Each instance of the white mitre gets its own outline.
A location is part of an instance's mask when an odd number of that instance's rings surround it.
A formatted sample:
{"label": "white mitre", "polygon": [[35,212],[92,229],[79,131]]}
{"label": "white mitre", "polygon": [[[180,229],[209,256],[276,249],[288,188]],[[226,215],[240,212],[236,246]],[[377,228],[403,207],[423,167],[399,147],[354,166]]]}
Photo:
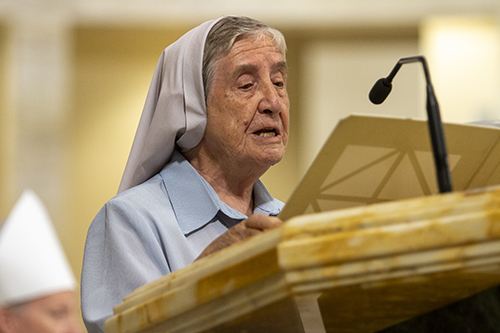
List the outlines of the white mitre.
{"label": "white mitre", "polygon": [[47,212],[41,201],[33,191],[26,190],[16,204],[4,224],[0,229],[0,306],[16,304],[63,291],[74,290],[76,282],[56,233],[53,227]]}

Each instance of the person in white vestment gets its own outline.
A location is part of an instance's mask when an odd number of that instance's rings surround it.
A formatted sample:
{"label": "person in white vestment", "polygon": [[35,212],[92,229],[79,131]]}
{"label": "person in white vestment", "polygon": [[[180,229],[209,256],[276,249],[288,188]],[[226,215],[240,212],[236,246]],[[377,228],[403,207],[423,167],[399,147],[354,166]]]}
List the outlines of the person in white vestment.
{"label": "person in white vestment", "polygon": [[16,204],[5,222],[0,229],[0,333],[25,333],[29,332],[44,333],[77,333],[81,332],[77,317],[75,288],[76,282],[48,215],[42,203],[33,191],[26,190]]}

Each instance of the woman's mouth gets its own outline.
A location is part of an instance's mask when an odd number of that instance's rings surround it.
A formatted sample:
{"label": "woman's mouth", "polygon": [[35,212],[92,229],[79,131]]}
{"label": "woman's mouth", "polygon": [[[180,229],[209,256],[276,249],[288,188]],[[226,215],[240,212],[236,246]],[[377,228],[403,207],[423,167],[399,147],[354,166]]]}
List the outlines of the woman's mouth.
{"label": "woman's mouth", "polygon": [[269,137],[274,137],[278,135],[275,129],[273,128],[266,128],[259,130],[255,132],[254,133],[254,134],[264,138]]}

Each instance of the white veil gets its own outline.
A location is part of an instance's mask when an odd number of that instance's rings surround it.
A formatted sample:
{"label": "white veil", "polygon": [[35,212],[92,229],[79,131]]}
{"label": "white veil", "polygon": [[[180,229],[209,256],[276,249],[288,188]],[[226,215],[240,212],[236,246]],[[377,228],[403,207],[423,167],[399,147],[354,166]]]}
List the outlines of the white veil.
{"label": "white veil", "polygon": [[219,19],[208,21],[193,29],[188,32],[162,52],[153,76],[139,124],[119,188],[118,193],[144,182],[160,171],[170,159],[176,144],[184,151],[194,148],[201,140],[204,134],[206,125],[206,110],[202,74],[203,53],[206,38],[211,28]]}

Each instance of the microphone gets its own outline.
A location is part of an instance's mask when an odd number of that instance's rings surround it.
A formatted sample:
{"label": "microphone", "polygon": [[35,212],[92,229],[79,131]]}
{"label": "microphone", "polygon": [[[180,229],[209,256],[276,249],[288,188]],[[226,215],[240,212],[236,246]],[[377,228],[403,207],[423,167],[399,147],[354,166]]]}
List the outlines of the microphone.
{"label": "microphone", "polygon": [[382,103],[387,97],[391,91],[392,89],[392,83],[386,78],[380,78],[375,84],[372,88],[369,94],[369,98],[372,103],[377,105]]}
{"label": "microphone", "polygon": [[392,87],[392,81],[395,76],[403,64],[418,62],[422,64],[426,81],[427,101],[426,106],[428,118],[428,123],[432,146],[436,171],[437,180],[440,193],[452,192],[452,184],[449,170],[447,152],[438,103],[434,91],[431,81],[426,59],[422,56],[401,58],[387,77],[379,79],[372,88],[369,94],[370,101],[375,104],[381,104],[387,97],[391,91]]}

